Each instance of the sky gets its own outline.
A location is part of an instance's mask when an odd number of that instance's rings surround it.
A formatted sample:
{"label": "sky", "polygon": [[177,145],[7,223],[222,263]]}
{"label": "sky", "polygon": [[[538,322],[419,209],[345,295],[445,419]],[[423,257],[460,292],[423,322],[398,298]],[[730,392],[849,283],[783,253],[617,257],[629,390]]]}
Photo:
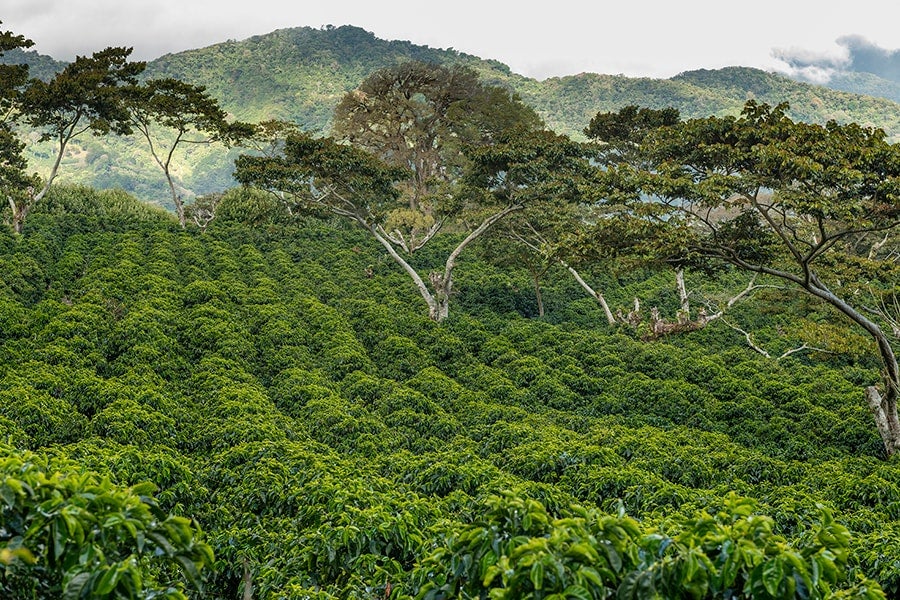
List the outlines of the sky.
{"label": "sky", "polygon": [[24,35],[37,43],[33,49],[64,61],[110,46],[132,46],[134,59],[149,60],[165,54],[290,27],[352,24],[372,32],[378,37],[455,50],[507,63],[515,72],[538,79],[586,72],[667,78],[687,70],[738,65],[805,74],[811,79],[826,79],[832,71],[887,60],[883,69],[900,68],[900,28],[900,9],[887,0],[856,0],[833,8],[820,0],[760,0],[737,2],[730,0],[579,0],[562,0],[526,2],[481,0],[424,1],[376,0],[1,0],[0,29]]}

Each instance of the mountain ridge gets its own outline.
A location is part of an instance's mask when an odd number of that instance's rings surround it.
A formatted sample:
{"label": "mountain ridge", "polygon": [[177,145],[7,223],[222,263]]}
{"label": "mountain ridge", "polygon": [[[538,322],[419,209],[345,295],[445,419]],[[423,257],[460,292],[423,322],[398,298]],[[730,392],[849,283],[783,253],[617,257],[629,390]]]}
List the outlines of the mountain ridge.
{"label": "mountain ridge", "polygon": [[[377,69],[408,60],[465,65],[475,70],[486,82],[508,88],[537,110],[550,128],[577,138],[596,112],[617,110],[626,105],[635,104],[653,108],[676,107],[685,118],[738,114],[748,99],[775,104],[784,101],[791,103],[790,117],[820,123],[832,120],[882,127],[891,139],[900,139],[900,104],[890,100],[834,90],[750,67],[689,70],[667,79],[586,73],[536,80],[513,72],[507,64],[450,49],[441,49],[395,40],[385,40],[357,26],[317,28],[307,27],[285,28],[237,41],[231,40],[196,49],[167,54],[148,62],[146,77],[174,77],[205,87],[233,117],[251,122],[275,118],[295,121],[304,129],[321,133],[329,131],[333,108],[345,93],[356,88],[366,76]],[[63,170],[62,180],[102,187],[122,187],[145,199],[156,199],[164,205],[166,195],[160,177],[136,141],[82,138],[72,154]],[[235,152],[227,153],[218,148],[193,149],[178,173],[179,182],[189,193],[200,194],[219,191],[233,185],[230,174]],[[21,53],[45,72],[53,59],[32,53]],[[39,146],[32,153],[33,162],[40,167]]]}

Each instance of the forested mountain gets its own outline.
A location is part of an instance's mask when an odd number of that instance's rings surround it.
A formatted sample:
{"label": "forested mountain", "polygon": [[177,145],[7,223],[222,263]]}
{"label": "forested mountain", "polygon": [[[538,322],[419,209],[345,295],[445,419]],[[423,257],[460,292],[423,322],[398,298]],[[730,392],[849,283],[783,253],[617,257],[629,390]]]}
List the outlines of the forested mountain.
{"label": "forested mountain", "polygon": [[895,102],[900,102],[900,83],[870,73],[860,72],[840,72],[832,75],[824,85],[832,89],[858,94],[889,99]]}
{"label": "forested mountain", "polygon": [[878,125],[893,135],[900,135],[900,105],[880,99],[865,98],[791,80],[786,77],[750,68],[735,67],[713,71],[692,71],[664,80],[608,75],[584,74],[538,81],[512,73],[505,64],[449,50],[440,50],[404,42],[382,40],[359,28],[347,26],[330,29],[295,28],[162,57],[150,63],[147,75],[167,75],[204,85],[236,116],[249,121],[275,117],[293,119],[309,130],[327,130],[336,101],[374,70],[405,60],[466,64],[476,69],[488,83],[500,83],[521,94],[557,132],[578,134],[597,111],[615,110],[629,104],[659,108],[675,106],[687,117],[703,117],[712,114],[736,114],[749,97],[772,103],[790,100],[795,118],[823,123],[829,119]]}
{"label": "forested mountain", "polygon": [[784,76],[747,67],[730,67],[717,70],[702,70],[685,72],[670,79],[631,78],[620,76],[589,74],[549,79],[542,82],[518,82],[514,88],[555,128],[570,134],[580,132],[586,121],[599,111],[613,111],[630,104],[654,108],[675,107],[686,117],[703,117],[711,115],[737,114],[747,100],[752,99],[772,104],[787,101],[791,106],[790,114],[796,119],[820,123],[833,119],[842,122],[854,121],[883,128],[893,137],[900,136],[900,105],[882,98],[866,97],[794,81]]}
{"label": "forested mountain", "polygon": [[[753,69],[740,67],[686,72],[670,79],[629,78],[624,76],[584,74],[538,81],[512,73],[506,65],[450,50],[435,49],[406,42],[382,40],[357,27],[285,29],[239,41],[229,41],[200,49],[166,55],[148,63],[147,77],[169,76],[204,86],[235,117],[253,122],[277,117],[294,121],[309,131],[327,131],[334,108],[341,96],[378,68],[408,60],[469,65],[489,83],[499,84],[518,92],[555,131],[578,136],[597,111],[613,111],[630,104],[659,108],[674,106],[686,117],[737,114],[748,98],[774,104],[789,100],[793,118],[822,123],[830,119],[883,127],[893,139],[900,136],[900,105],[888,100],[841,92]],[[101,142],[83,135],[67,157],[64,180],[104,187],[121,187],[145,199],[168,205],[163,184],[140,143],[105,139]],[[227,155],[201,147],[192,149],[175,174],[187,192],[202,193],[228,188],[233,183],[230,175],[236,152]],[[28,63],[38,65],[43,74],[54,62],[27,52]],[[49,161],[50,153],[38,146],[31,159]],[[23,55],[10,53],[7,59]]]}
{"label": "forested mountain", "polygon": [[29,72],[31,76],[45,81],[51,78],[64,67],[66,63],[56,60],[49,56],[37,53],[36,51],[27,51],[19,48],[15,48],[4,52],[0,59],[0,64],[27,64],[29,67]]}
{"label": "forested mountain", "polygon": [[[65,568],[99,577],[82,583],[126,594],[135,562],[105,572],[97,565],[130,537],[125,527],[153,527],[114,502],[154,501],[162,511],[191,518],[199,540],[183,529],[167,547],[166,531],[148,531],[144,582],[194,590],[178,569],[198,561],[207,598],[271,598],[468,598],[495,589],[494,597],[521,598],[535,590],[581,598],[644,597],[649,588],[674,598],[693,588],[699,598],[730,598],[730,585],[755,598],[880,598],[872,576],[892,598],[900,591],[900,469],[878,458],[880,443],[857,386],[878,379],[878,368],[861,353],[799,353],[780,359],[763,357],[725,324],[651,343],[638,340],[624,327],[605,327],[601,311],[561,269],[546,280],[547,318],[537,319],[528,273],[470,258],[460,270],[456,316],[441,325],[427,318],[405,276],[362,231],[311,221],[274,219],[261,198],[232,191],[206,233],[181,230],[170,215],[149,209],[121,193],[58,186],[32,216],[21,238],[0,229],[0,465],[3,515],[29,515],[29,541],[47,534],[65,564],[31,572],[24,562],[0,571],[0,588],[8,598],[33,598]],[[732,315],[736,322],[753,324],[758,343],[795,344],[791,323],[829,322],[828,312],[776,290]],[[611,303],[622,306],[635,294],[669,311],[673,303],[670,277],[632,270],[609,280]],[[59,492],[38,511],[28,511],[28,483],[56,470]],[[450,234],[416,260],[427,267],[455,240]],[[79,534],[95,515],[102,515],[104,538]],[[149,561],[177,557],[182,567],[149,569]],[[710,294],[729,286],[728,276],[706,286]],[[200,560],[206,542],[215,554],[214,562]],[[854,336],[841,328],[836,336],[852,347]],[[707,279],[689,276],[692,289]],[[87,502],[103,489],[103,502]],[[11,516],[3,527],[21,527]]]}

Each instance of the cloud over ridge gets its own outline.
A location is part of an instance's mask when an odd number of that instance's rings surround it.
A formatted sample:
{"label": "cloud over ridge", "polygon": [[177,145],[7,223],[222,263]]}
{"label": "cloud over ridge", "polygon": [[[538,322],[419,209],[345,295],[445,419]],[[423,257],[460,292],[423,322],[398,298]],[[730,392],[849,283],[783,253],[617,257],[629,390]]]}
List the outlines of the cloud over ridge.
{"label": "cloud over ridge", "polygon": [[840,37],[836,41],[838,48],[837,52],[816,51],[797,47],[772,49],[772,56],[783,63],[788,74],[817,83],[828,83],[835,75],[850,73],[868,73],[900,84],[900,49],[884,49],[861,35],[854,34]]}

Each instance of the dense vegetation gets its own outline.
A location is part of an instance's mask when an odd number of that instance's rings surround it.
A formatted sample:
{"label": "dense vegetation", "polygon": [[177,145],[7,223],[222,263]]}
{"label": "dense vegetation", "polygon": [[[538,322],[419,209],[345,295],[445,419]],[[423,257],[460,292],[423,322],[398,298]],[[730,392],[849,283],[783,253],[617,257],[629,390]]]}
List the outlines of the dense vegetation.
{"label": "dense vegetation", "polygon": [[[893,139],[900,135],[900,108],[895,102],[793,81],[783,76],[745,67],[691,72],[663,80],[608,75],[584,74],[538,81],[511,73],[506,65],[450,50],[440,50],[398,41],[384,41],[361,29],[347,26],[321,29],[305,28],[286,29],[240,41],[228,41],[205,48],[164,56],[148,63],[147,78],[174,78],[205,87],[232,116],[248,122],[276,118],[294,121],[307,131],[322,132],[330,129],[332,114],[341,97],[377,69],[411,60],[466,65],[476,70],[487,83],[498,84],[517,92],[556,132],[578,136],[585,123],[599,111],[614,111],[631,104],[654,108],[677,107],[686,118],[739,113],[748,98],[772,104],[789,101],[793,118],[823,123],[830,119],[883,127]],[[118,187],[173,209],[141,140],[81,138],[64,159],[63,180],[105,188]],[[198,194],[227,189],[231,184],[231,165],[238,152],[225,155],[215,148],[189,148],[175,173],[180,187]],[[25,59],[36,67],[32,75],[45,77],[53,60],[16,52],[5,57],[10,61]],[[53,152],[39,144],[31,150],[30,160],[43,168],[48,165]]]}
{"label": "dense vegetation", "polygon": [[[900,219],[900,149],[882,130],[832,121],[823,126],[790,119],[788,104],[745,103],[740,114],[683,120],[677,109],[633,106],[592,116],[579,143],[547,129],[518,95],[464,66],[411,61],[378,70],[342,98],[334,115],[335,139],[307,134],[291,121],[235,122],[205,89],[173,78],[145,78],[126,48],[108,48],[72,62],[47,81],[19,66],[0,66],[0,189],[8,201],[0,241],[0,591],[9,598],[417,598],[883,598],[900,594],[900,469],[900,372],[891,337],[900,337],[893,229]],[[53,183],[72,140],[88,132],[104,138],[139,131],[170,187],[175,218],[126,193]],[[244,143],[256,149],[235,163],[239,187],[184,204],[173,158],[179,143]],[[54,142],[54,165],[46,177],[27,173],[23,125]],[[30,40],[3,31],[0,52],[28,48]]]}
{"label": "dense vegetation", "polygon": [[[827,355],[768,360],[748,349],[739,335],[723,326],[651,344],[602,325],[600,310],[566,278],[552,277],[545,289],[549,315],[537,321],[527,274],[468,260],[458,278],[460,313],[438,326],[409,300],[415,293],[393,264],[377,259],[375,243],[356,231],[312,223],[260,223],[259,202],[233,192],[205,234],[183,232],[170,217],[144,208],[123,195],[57,187],[19,238],[2,232],[1,433],[10,445],[38,453],[28,462],[62,461],[122,488],[152,481],[161,510],[193,519],[215,552],[214,569],[203,569],[207,596],[235,598],[249,581],[260,597],[367,598],[479,594],[482,585],[507,598],[567,592],[567,597],[605,597],[602,589],[631,589],[634,598],[680,586],[693,597],[722,597],[724,588],[754,590],[755,597],[818,597],[812,590],[855,588],[854,594],[876,594],[874,585],[856,579],[865,572],[892,595],[900,591],[900,470],[878,458],[880,442],[860,401],[857,385],[877,378],[876,365]],[[639,289],[665,300],[669,281],[632,274],[610,298],[619,303]]]}

